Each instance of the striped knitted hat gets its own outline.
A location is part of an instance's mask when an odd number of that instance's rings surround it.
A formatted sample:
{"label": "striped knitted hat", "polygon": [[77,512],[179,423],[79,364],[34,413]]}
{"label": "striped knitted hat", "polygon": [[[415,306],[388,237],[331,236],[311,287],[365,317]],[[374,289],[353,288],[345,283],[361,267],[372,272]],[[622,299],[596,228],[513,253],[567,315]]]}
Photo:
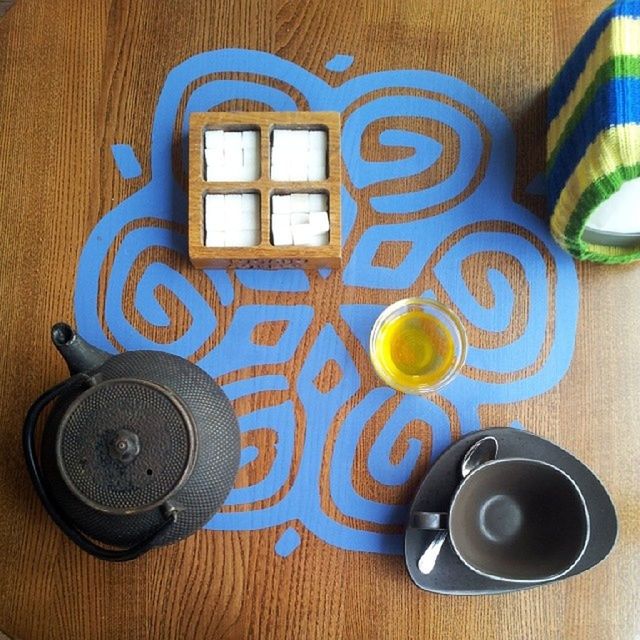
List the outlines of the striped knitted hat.
{"label": "striped knitted hat", "polygon": [[551,231],[558,243],[578,259],[609,263],[629,262],[640,259],[640,243],[623,246],[608,246],[589,242],[584,236],[586,223],[594,210],[619,190],[625,182],[640,177],[640,0],[622,0],[615,3],[604,11],[584,36],[554,80],[549,92],[548,110],[549,126],[547,141],[547,186],[551,215]]}

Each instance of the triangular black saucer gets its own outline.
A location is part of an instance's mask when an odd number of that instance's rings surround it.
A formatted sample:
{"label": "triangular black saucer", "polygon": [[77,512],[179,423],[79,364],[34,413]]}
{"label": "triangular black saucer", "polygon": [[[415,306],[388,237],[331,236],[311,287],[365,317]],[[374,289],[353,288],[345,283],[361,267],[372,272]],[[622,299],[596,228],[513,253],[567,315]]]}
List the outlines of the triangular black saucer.
{"label": "triangular black saucer", "polygon": [[[591,527],[591,536],[586,550],[579,562],[563,579],[580,573],[592,567],[604,559],[614,545],[617,533],[617,520],[614,507],[608,494],[598,479],[585,465],[559,446],[531,433],[511,428],[494,428],[474,432],[462,438],[446,450],[436,461],[426,475],[412,503],[410,513],[415,510],[426,511],[447,511],[454,493],[461,480],[460,467],[463,457],[471,445],[481,438],[490,435],[497,439],[499,446],[498,458],[519,457],[542,460],[555,465],[572,477],[582,492],[589,512]],[[546,582],[526,584],[499,581],[484,577],[470,570],[455,554],[447,539],[442,547],[434,569],[429,575],[423,575],[417,568],[417,561],[436,533],[408,527],[405,534],[405,560],[408,572],[416,585],[422,589],[442,594],[457,595],[483,595],[510,592],[550,583]]]}

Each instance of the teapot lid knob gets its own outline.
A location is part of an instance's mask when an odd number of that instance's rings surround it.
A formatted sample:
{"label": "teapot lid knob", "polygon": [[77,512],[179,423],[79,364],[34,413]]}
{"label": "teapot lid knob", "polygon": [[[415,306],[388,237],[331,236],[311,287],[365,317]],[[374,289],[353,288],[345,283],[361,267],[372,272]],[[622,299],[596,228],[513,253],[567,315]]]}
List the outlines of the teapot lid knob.
{"label": "teapot lid knob", "polygon": [[115,437],[110,444],[110,455],[125,464],[133,461],[140,452],[140,444],[138,435],[135,433],[126,429],[122,429],[117,432]]}

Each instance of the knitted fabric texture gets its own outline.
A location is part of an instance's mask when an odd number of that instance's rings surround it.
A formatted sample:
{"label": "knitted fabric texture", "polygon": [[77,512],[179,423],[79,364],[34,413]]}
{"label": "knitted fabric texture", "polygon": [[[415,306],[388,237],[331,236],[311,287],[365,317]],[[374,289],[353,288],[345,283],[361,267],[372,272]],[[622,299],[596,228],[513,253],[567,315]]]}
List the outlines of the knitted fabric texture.
{"label": "knitted fabric texture", "polygon": [[624,263],[640,259],[640,246],[615,247],[588,243],[583,240],[583,234],[589,217],[597,207],[620,189],[625,182],[640,177],[640,0],[623,0],[613,4],[602,13],[583,37],[554,80],[550,89],[548,103],[547,168],[547,187],[551,217],[551,231],[557,242],[578,259],[609,263]]}

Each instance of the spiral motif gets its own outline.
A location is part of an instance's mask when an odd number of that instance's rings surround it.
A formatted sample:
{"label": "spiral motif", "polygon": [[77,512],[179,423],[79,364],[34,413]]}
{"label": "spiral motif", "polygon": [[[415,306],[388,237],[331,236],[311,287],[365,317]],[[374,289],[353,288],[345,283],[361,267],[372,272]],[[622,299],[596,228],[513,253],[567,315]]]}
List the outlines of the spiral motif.
{"label": "spiral motif", "polygon": [[[552,243],[545,224],[511,199],[516,151],[510,123],[497,107],[469,86],[453,77],[425,71],[390,71],[355,77],[334,87],[297,65],[265,52],[232,49],[201,53],[177,66],[168,75],[158,102],[151,136],[151,182],[100,219],[85,245],[78,268],[75,301],[78,328],[91,342],[105,349],[164,349],[193,360],[215,377],[233,375],[224,390],[247,411],[239,417],[244,440],[239,480],[222,511],[207,525],[212,529],[255,530],[290,523],[275,550],[285,556],[300,542],[300,525],[329,544],[356,551],[400,554],[407,503],[427,465],[457,436],[480,427],[479,406],[525,400],[549,390],[564,376],[572,356],[578,312],[578,287],[574,263]],[[238,270],[234,272],[193,270],[186,259],[185,146],[178,166],[172,161],[171,146],[185,141],[190,112],[255,107],[277,110],[334,110],[343,114],[342,150],[345,171],[342,193],[344,257],[342,299],[336,301],[330,272]],[[448,387],[428,399],[402,396],[376,382],[367,358],[368,335],[377,315],[391,300],[412,295],[434,296],[455,309],[468,327],[470,345],[466,367]],[[326,286],[326,305],[312,309],[307,303],[308,292]],[[278,325],[282,330],[274,343],[258,339],[261,327]],[[383,259],[388,243],[405,248],[398,262]],[[252,305],[238,303],[238,293],[250,289]],[[293,362],[304,362],[295,376]],[[346,70],[343,58],[334,72]]]}

